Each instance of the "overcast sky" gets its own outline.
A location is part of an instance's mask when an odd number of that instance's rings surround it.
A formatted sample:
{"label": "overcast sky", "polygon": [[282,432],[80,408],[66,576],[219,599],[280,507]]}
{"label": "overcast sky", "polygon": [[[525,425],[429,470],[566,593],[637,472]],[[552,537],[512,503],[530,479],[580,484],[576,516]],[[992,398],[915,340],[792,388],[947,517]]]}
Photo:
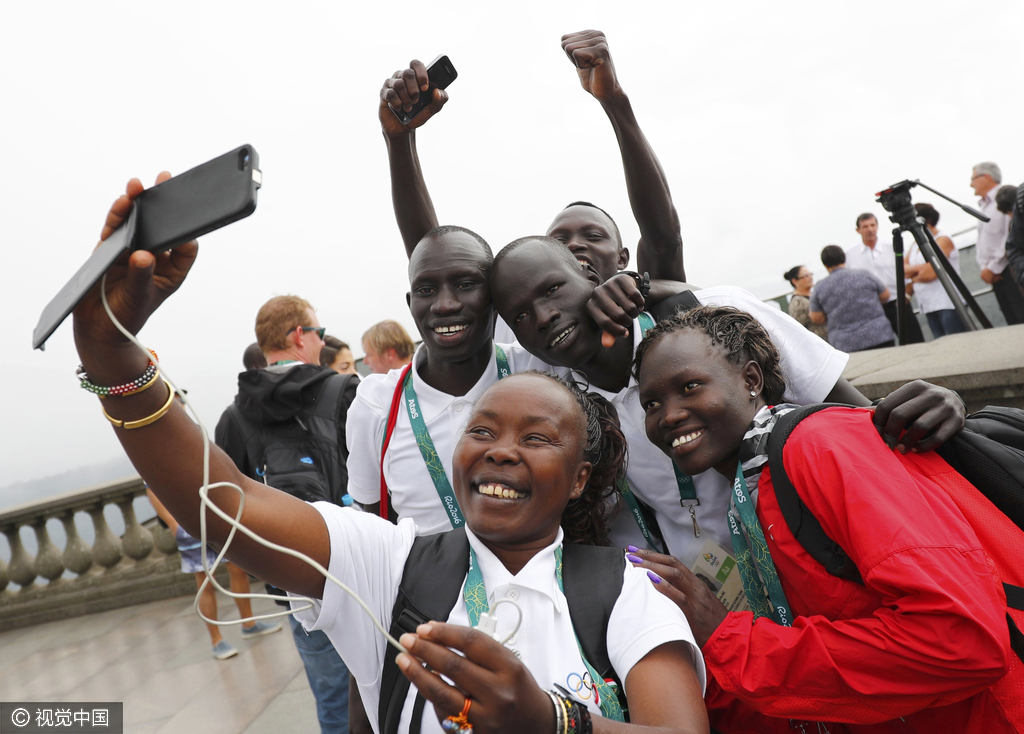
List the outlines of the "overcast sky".
{"label": "overcast sky", "polygon": [[[6,7],[0,33],[3,164],[0,187],[6,230],[0,279],[3,401],[6,409],[0,453],[0,485],[111,459],[120,449],[95,400],[77,386],[70,320],[53,335],[45,352],[30,351],[30,334],[43,307],[91,252],[106,209],[132,175],[149,182],[163,167],[176,174],[247,142],[259,151],[264,183],[255,215],[202,239],[200,257],[187,283],[142,332],[212,427],[232,395],[257,308],[272,295],[296,292],[312,302],[328,331],[358,347],[362,332],[378,319],[395,318],[414,329],[405,306],[406,262],[392,214],[385,152],[375,112],[382,80],[409,62],[447,53],[459,72],[448,106],[418,134],[422,162],[441,222],[469,226],[498,248],[518,236],[543,232],[558,209],[576,198],[595,201],[616,216],[628,244],[637,241],[613,133],[597,102],[584,93],[558,42],[563,33],[595,27],[607,32],[622,85],[666,170],[681,219],[688,279],[702,285],[737,284],[762,292],[793,264],[815,264],[822,245],[854,243],[854,219],[861,210],[882,213],[872,194],[903,178],[918,178],[971,204],[970,166],[985,159],[1000,162],[1007,183],[1024,177],[1024,146],[1016,129],[1023,108],[1015,92],[1024,9],[1020,2],[707,3],[549,2],[484,3],[435,1],[431,3],[20,3]],[[969,218],[924,191],[915,200],[936,202],[948,230],[970,226]]]}

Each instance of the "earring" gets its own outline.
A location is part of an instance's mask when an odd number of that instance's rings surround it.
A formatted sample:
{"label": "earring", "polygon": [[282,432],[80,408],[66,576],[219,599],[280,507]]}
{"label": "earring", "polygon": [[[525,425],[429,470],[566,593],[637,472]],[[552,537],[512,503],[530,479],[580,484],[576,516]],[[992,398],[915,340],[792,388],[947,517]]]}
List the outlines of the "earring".
{"label": "earring", "polygon": [[752,397],[756,397],[757,395],[756,391],[752,390],[750,392],[750,396]]}

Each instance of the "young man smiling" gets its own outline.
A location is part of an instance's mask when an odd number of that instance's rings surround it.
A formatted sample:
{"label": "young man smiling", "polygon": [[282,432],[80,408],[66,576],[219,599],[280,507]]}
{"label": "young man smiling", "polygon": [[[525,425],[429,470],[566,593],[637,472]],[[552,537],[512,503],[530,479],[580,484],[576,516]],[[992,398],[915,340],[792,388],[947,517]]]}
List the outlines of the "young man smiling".
{"label": "young man smiling", "polygon": [[[462,515],[450,486],[452,454],[475,402],[491,384],[514,370],[517,354],[529,356],[506,345],[495,345],[492,338],[494,315],[489,283],[492,255],[489,247],[480,236],[462,227],[447,226],[434,229],[421,240],[410,259],[408,304],[423,341],[408,368],[368,377],[361,384],[349,413],[347,428],[349,452],[349,495],[376,513],[381,497],[381,470],[390,494],[390,506],[400,518],[412,517],[422,535],[440,532],[462,525]],[[382,449],[393,402],[397,408],[391,436],[382,462]]]}
{"label": "young man smiling", "polygon": [[[647,440],[644,413],[637,397],[637,385],[630,373],[633,354],[642,337],[641,323],[635,319],[630,328],[632,339],[617,339],[609,345],[602,344],[602,332],[586,307],[595,285],[577,266],[573,254],[563,244],[548,237],[527,237],[511,243],[496,256],[492,270],[491,289],[496,310],[513,329],[520,345],[538,359],[524,368],[583,373],[592,389],[615,404],[631,453],[626,475],[633,492],[655,511],[668,551],[688,566],[696,559],[709,537],[728,551],[732,544],[725,519],[729,496],[728,483],[713,471],[691,478],[675,473],[672,462]],[[752,314],[768,331],[780,350],[789,388],[786,401],[803,404],[833,400],[867,406],[868,401],[841,376],[848,357],[814,336],[789,316],[761,302],[742,289],[726,286],[693,291],[701,305],[730,305]],[[876,424],[886,426],[884,435],[894,443],[904,427],[912,428],[902,441],[907,449],[941,424],[938,444],[962,426],[964,407],[954,393],[920,383],[905,387],[885,400],[887,409],[878,411]],[[625,519],[618,524],[614,538],[622,542]],[[634,532],[633,545],[645,545],[638,531]],[[937,442],[931,438],[920,445],[928,449]],[[892,407],[902,404],[903,410],[893,412]],[[620,516],[631,521],[627,512]]]}

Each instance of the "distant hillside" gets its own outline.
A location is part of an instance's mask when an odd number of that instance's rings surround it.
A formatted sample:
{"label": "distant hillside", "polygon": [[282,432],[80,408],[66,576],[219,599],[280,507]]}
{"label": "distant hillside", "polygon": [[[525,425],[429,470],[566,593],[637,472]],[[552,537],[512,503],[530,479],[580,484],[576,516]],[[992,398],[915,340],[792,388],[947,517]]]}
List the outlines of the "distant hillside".
{"label": "distant hillside", "polygon": [[54,475],[37,479],[13,483],[0,488],[0,510],[17,505],[96,484],[110,481],[134,474],[135,470],[125,456],[107,462],[79,468]]}

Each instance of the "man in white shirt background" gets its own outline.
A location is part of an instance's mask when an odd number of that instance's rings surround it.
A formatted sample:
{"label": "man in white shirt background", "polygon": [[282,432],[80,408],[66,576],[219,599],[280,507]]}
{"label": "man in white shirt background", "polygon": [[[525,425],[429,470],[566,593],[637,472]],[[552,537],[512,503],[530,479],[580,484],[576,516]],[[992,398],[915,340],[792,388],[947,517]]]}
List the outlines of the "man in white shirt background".
{"label": "man in white shirt background", "polygon": [[976,195],[980,197],[979,208],[991,221],[978,223],[978,235],[975,255],[984,282],[991,284],[998,303],[1008,325],[1024,323],[1024,299],[1008,268],[1006,245],[1011,217],[999,211],[995,199],[1002,177],[999,166],[992,162],[982,162],[973,167],[970,184]]}
{"label": "man in white shirt background", "polygon": [[[856,230],[861,237],[862,242],[845,250],[847,268],[866,270],[876,275],[888,289],[890,296],[883,308],[894,333],[898,334],[897,321],[897,289],[895,256],[891,239],[878,237],[878,222],[874,214],[865,213],[858,216],[856,222]],[[919,343],[924,341],[923,333],[909,305],[909,299],[912,292],[912,284],[907,283],[907,303],[905,307],[906,339],[899,344]]]}

